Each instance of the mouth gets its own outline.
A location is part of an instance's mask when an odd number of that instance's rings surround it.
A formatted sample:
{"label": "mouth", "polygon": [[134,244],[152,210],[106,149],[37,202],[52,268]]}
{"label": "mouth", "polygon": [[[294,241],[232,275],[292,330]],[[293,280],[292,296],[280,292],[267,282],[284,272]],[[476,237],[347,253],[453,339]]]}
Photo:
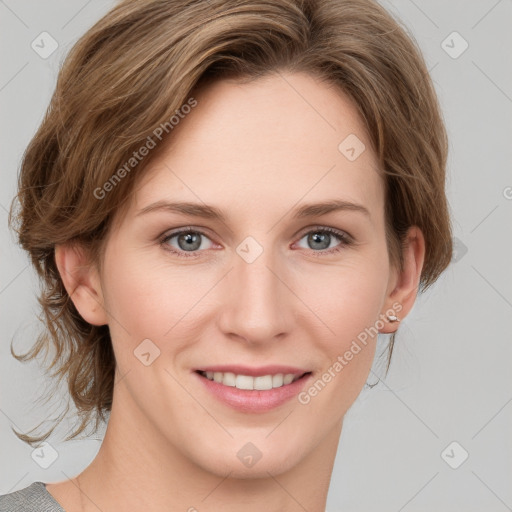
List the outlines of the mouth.
{"label": "mouth", "polygon": [[196,375],[204,389],[214,398],[233,409],[247,413],[263,413],[275,408],[289,401],[299,393],[311,378],[313,372],[286,366],[271,366],[259,368],[253,368],[237,366],[219,366],[194,370],[192,375]]}
{"label": "mouth", "polygon": [[241,390],[255,390],[262,391],[280,388],[288,385],[308,375],[312,372],[296,373],[278,373],[255,376],[240,374],[236,374],[232,372],[208,371],[197,370],[196,373],[209,380],[229,387],[234,387]]}

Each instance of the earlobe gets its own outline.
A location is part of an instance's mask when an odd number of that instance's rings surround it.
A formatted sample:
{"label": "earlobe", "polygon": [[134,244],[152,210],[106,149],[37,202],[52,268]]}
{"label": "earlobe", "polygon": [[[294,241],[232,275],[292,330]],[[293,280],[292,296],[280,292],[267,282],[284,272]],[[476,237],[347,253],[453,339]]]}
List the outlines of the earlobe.
{"label": "earlobe", "polygon": [[385,309],[382,313],[384,320],[384,327],[379,331],[386,334],[395,332],[398,328],[399,324],[411,310],[416,299],[419,289],[419,285],[425,257],[425,241],[422,231],[416,226],[412,226],[409,230],[407,235],[403,252],[403,268],[396,278],[396,284],[386,298],[385,305]]}
{"label": "earlobe", "polygon": [[90,263],[84,248],[75,244],[66,244],[55,246],[55,261],[60,275],[66,290],[78,311],[84,320],[93,325],[98,326],[108,324],[108,319],[105,308],[100,279],[96,267]]}

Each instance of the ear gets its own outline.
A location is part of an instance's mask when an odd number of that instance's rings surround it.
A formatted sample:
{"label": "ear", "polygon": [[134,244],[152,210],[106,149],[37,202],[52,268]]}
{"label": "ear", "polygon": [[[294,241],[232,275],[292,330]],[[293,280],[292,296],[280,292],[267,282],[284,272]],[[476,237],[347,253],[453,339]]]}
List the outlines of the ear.
{"label": "ear", "polygon": [[423,234],[419,227],[411,226],[408,231],[403,250],[403,268],[401,272],[397,268],[392,271],[388,291],[381,316],[384,323],[384,327],[378,331],[385,334],[393,333],[398,329],[399,321],[388,321],[387,315],[395,315],[398,319],[403,320],[413,307],[418,292],[420,279],[424,261],[425,253],[425,242]]}
{"label": "ear", "polygon": [[55,246],[55,259],[57,267],[64,285],[76,308],[84,320],[93,325],[104,325],[108,323],[108,319],[104,305],[104,301],[99,274],[95,265],[91,264],[86,251],[82,246],[75,244],[65,244]]}

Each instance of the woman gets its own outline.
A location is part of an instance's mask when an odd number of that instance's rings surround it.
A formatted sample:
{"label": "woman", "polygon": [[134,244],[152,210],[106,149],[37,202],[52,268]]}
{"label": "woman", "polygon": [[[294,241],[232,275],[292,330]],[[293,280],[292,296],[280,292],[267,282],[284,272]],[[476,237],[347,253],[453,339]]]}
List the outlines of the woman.
{"label": "woman", "polygon": [[[105,438],[95,460],[75,478],[55,483],[38,483],[0,499],[0,510],[26,510],[27,498],[49,510],[260,510],[324,510],[343,418],[366,382],[373,361],[378,333],[390,334],[389,359],[399,322],[410,312],[418,292],[433,284],[451,259],[451,230],[445,191],[446,135],[433,87],[419,50],[389,14],[372,0],[189,1],[135,0],[121,2],[82,37],[64,63],[48,113],[24,156],[19,183],[19,210],[12,213],[22,247],[28,251],[45,285],[41,301],[47,327],[30,353],[18,359],[30,359],[49,346],[57,349],[51,368],[69,383],[70,395],[83,416],[74,436],[82,432],[92,417],[97,423],[109,414]],[[19,437],[35,446],[48,435]]]}

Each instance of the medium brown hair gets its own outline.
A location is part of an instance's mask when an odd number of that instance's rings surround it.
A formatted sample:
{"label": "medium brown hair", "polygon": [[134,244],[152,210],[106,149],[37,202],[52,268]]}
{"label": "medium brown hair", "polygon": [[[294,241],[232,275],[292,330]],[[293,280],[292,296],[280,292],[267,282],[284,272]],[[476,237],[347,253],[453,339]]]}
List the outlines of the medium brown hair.
{"label": "medium brown hair", "polygon": [[[102,244],[116,214],[125,206],[143,172],[165,145],[162,141],[149,154],[125,173],[119,171],[158,129],[181,111],[201,84],[226,78],[253,79],[281,71],[306,72],[340,88],[354,103],[364,122],[384,176],[386,200],[385,214],[387,243],[391,262],[402,269],[402,249],[408,227],[415,225],[423,231],[427,248],[419,286],[424,290],[431,285],[450,262],[452,251],[451,227],[445,191],[447,139],[436,95],[426,65],[413,38],[377,3],[371,0],[124,0],[102,18],[75,44],[64,62],[46,115],[23,156],[19,178],[18,209],[13,200],[9,221],[18,234],[21,246],[28,252],[42,282],[40,300],[45,328],[29,352],[13,356],[22,361],[35,358],[43,350],[55,349],[48,370],[55,369],[51,376],[67,380],[69,393],[81,417],[81,423],[68,440],[81,434],[94,414],[97,430],[100,419],[111,409],[116,365],[108,327],[89,325],[75,309],[57,269],[54,254],[56,244],[78,243],[90,250],[94,261],[101,268]],[[49,437],[56,425],[40,437],[14,432],[31,445]],[[394,342],[394,333],[388,346],[388,370]],[[97,197],[108,181],[108,194]],[[164,138],[173,137],[169,127]]]}

